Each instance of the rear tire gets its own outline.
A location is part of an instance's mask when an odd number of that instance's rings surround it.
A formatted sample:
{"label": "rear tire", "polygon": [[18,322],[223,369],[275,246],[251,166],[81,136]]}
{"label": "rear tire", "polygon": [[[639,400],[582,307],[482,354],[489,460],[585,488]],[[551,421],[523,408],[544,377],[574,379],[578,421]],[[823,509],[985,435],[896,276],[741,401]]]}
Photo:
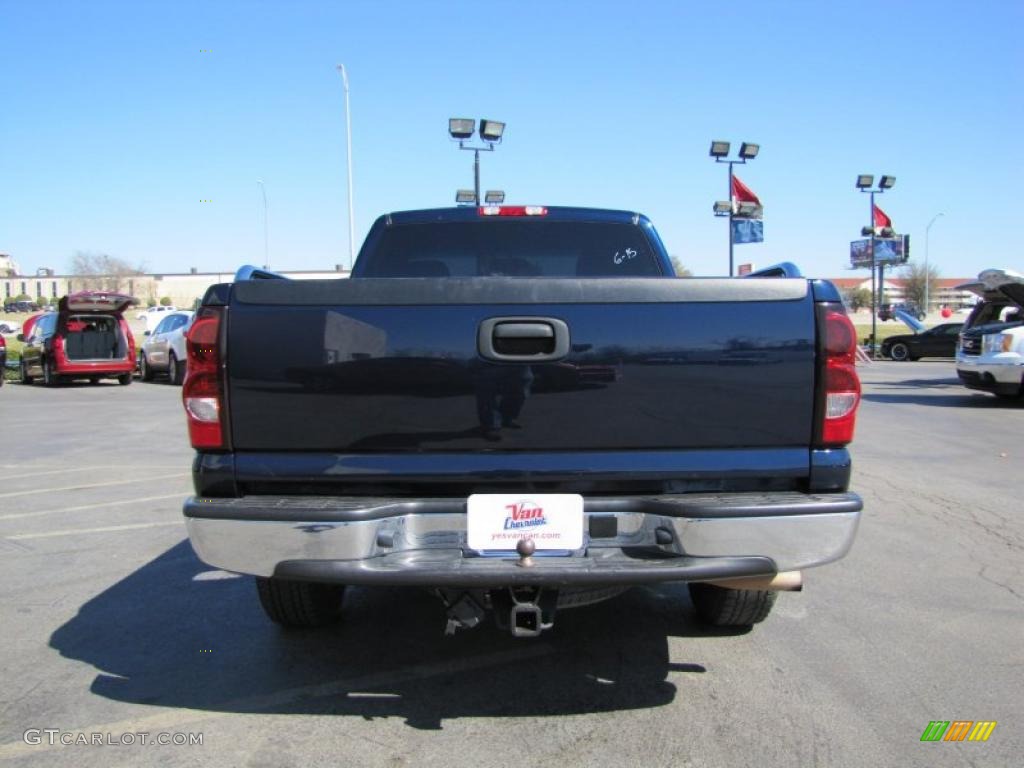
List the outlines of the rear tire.
{"label": "rear tire", "polygon": [[889,353],[892,360],[897,361],[908,361],[910,358],[910,351],[908,346],[904,343],[900,342],[892,345]]}
{"label": "rear tire", "polygon": [[27,372],[27,367],[25,363],[24,359],[22,359],[20,365],[20,383],[24,385],[32,385],[34,380],[33,376],[29,376]]}
{"label": "rear tire", "polygon": [[155,375],[153,370],[148,363],[145,354],[140,354],[140,369],[141,379],[144,381],[152,381]]}
{"label": "rear tire", "polygon": [[345,589],[343,585],[284,580],[276,578],[256,577],[256,584],[261,605],[267,616],[273,621],[285,627],[300,628],[313,628],[327,626],[338,621],[341,617],[343,597]]}
{"label": "rear tire", "polygon": [[746,627],[761,622],[768,616],[775,601],[777,592],[762,590],[733,589],[702,583],[689,583],[688,587],[693,604],[700,619],[707,624],[720,627]]}
{"label": "rear tire", "polygon": [[56,387],[59,383],[59,377],[55,375],[52,369],[52,362],[48,359],[44,359],[43,364],[43,382],[45,387]]}
{"label": "rear tire", "polygon": [[133,380],[133,374],[129,373],[117,377],[118,383],[123,386],[127,386],[131,384]]}
{"label": "rear tire", "polygon": [[169,359],[168,376],[171,383],[178,386],[182,385],[184,379],[185,369],[178,361],[174,353],[170,352]]}

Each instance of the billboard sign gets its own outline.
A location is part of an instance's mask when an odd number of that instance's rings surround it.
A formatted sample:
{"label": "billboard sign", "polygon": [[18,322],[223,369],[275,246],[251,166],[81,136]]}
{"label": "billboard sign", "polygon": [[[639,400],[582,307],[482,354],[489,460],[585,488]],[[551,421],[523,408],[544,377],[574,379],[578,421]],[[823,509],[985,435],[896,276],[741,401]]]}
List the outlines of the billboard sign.
{"label": "billboard sign", "polygon": [[909,257],[909,236],[901,236],[896,238],[881,238],[857,240],[850,243],[850,254],[851,266],[855,268],[870,268],[872,264],[872,242],[875,250],[874,261],[875,265],[892,265],[905,263]]}

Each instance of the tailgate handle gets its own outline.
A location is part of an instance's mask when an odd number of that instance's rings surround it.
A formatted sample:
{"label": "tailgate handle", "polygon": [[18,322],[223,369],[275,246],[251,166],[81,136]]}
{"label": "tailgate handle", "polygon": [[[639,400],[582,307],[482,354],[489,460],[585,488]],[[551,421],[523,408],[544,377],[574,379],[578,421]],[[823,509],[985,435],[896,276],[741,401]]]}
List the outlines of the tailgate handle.
{"label": "tailgate handle", "polygon": [[554,339],[555,335],[554,330],[551,326],[545,323],[539,323],[503,322],[495,326],[493,335],[495,339]]}
{"label": "tailgate handle", "polygon": [[486,319],[481,323],[478,334],[478,348],[482,357],[496,361],[541,362],[556,360],[566,356],[570,349],[569,329],[565,322],[554,318],[522,317],[501,317]]}

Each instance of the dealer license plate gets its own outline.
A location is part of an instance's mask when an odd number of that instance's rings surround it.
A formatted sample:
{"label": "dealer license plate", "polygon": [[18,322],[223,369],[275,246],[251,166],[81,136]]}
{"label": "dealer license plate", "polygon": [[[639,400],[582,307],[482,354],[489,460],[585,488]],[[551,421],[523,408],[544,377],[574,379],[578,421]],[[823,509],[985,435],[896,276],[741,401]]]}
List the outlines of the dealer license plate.
{"label": "dealer license plate", "polygon": [[575,494],[473,494],[468,499],[468,545],[471,549],[485,551],[514,550],[520,539],[531,538],[537,550],[577,550],[583,546],[583,497]]}

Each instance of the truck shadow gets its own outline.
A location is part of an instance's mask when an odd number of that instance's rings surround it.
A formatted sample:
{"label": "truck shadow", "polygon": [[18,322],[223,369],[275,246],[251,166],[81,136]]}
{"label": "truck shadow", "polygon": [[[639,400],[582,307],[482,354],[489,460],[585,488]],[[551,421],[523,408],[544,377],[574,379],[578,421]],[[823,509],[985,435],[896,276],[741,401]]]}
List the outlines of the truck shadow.
{"label": "truck shadow", "polygon": [[559,612],[555,629],[536,639],[514,639],[489,624],[445,638],[443,609],[435,598],[418,590],[350,589],[345,599],[345,621],[334,628],[310,631],[284,631],[263,617],[251,579],[213,571],[198,561],[185,540],[82,605],[76,616],[52,633],[49,644],[63,656],[93,665],[98,671],[90,691],[116,701],[218,712],[300,713],[403,718],[411,728],[438,729],[446,719],[487,716],[504,717],[577,714],[657,707],[672,702],[678,690],[669,673],[705,673],[701,663],[670,661],[668,638],[743,633],[705,629],[693,621],[685,587],[677,585],[635,589],[603,604]]}

